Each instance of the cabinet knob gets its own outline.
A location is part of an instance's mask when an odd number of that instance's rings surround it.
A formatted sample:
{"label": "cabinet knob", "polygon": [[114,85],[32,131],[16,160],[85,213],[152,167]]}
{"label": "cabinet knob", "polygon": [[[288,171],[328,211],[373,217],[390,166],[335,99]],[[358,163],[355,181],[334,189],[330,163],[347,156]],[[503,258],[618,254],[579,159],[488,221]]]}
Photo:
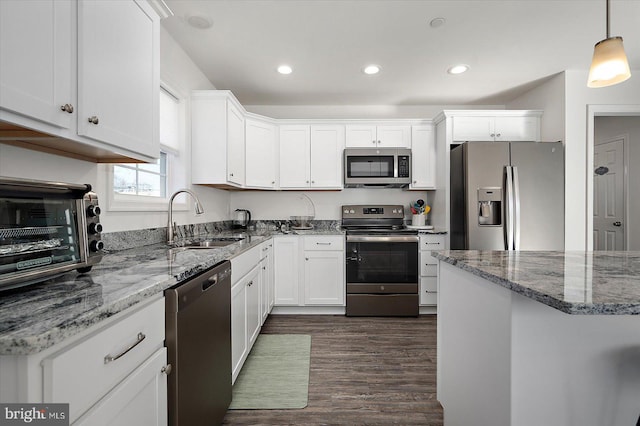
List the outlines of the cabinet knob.
{"label": "cabinet knob", "polygon": [[413,184],[417,184],[417,180],[415,180],[414,179]]}
{"label": "cabinet knob", "polygon": [[73,113],[74,110],[73,105],[69,104],[65,104],[60,107],[62,111],[69,113]]}
{"label": "cabinet knob", "polygon": [[491,137],[495,137],[495,133],[491,133],[490,135]]}
{"label": "cabinet knob", "polygon": [[312,180],[311,183],[314,184],[315,184],[315,181]]}
{"label": "cabinet knob", "polygon": [[376,141],[374,140],[371,142],[374,144],[376,144]]}
{"label": "cabinet knob", "polygon": [[252,286],[253,285],[253,281],[250,281],[248,284],[248,286]]}
{"label": "cabinet knob", "polygon": [[307,179],[306,183],[309,184],[310,183]]}
{"label": "cabinet knob", "polygon": [[232,173],[230,173],[230,176],[232,177],[235,175]]}
{"label": "cabinet knob", "polygon": [[271,184],[274,185],[275,185],[275,181],[272,181]]}
{"label": "cabinet knob", "polygon": [[496,137],[500,137],[501,135],[502,134],[498,133],[497,132]]}
{"label": "cabinet knob", "polygon": [[307,261],[310,259],[307,257],[304,259]]}
{"label": "cabinet knob", "polygon": [[167,375],[169,375],[170,374],[172,370],[172,365],[170,364],[165,365],[167,366],[162,367],[161,372]]}
{"label": "cabinet knob", "polygon": [[99,120],[97,116],[92,116],[88,118],[88,120],[89,122],[96,125],[99,124]]}

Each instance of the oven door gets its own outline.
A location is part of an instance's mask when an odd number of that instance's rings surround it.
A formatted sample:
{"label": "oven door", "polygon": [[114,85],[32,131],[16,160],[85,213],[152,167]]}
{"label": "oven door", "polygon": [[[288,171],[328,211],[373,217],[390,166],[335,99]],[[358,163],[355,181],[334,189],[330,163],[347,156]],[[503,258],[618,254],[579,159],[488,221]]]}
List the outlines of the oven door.
{"label": "oven door", "polygon": [[346,269],[347,293],[379,292],[381,285],[393,286],[395,293],[416,292],[418,280],[418,239],[417,235],[403,236],[378,236],[348,235],[346,241]]}

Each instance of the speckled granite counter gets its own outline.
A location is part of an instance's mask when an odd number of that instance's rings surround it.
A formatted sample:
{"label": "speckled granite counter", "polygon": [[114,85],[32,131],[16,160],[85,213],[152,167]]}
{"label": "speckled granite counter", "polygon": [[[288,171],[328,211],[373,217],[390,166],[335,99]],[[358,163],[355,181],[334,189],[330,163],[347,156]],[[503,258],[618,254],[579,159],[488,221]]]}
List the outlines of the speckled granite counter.
{"label": "speckled granite counter", "polygon": [[[24,355],[39,352],[85,329],[173,286],[224,260],[229,259],[259,244],[273,235],[283,235],[270,230],[245,234],[246,239],[222,248],[199,250],[171,250],[163,243],[144,246],[105,254],[102,260],[90,273],[81,275],[74,271],[39,284],[0,295],[0,355]],[[335,229],[317,229],[297,232],[316,235],[340,235],[342,231]],[[215,233],[216,237],[238,233]],[[201,240],[207,236],[199,236]]]}
{"label": "speckled granite counter", "polygon": [[609,315],[640,314],[640,252],[545,252],[469,251],[444,251],[433,253],[434,257],[515,292],[569,314],[588,314]]}

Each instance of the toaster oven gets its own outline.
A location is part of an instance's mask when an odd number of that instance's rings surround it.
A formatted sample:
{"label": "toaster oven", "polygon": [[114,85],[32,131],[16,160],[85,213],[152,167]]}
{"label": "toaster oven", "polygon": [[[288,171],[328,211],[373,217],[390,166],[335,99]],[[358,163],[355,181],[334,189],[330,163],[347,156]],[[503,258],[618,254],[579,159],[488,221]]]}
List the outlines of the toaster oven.
{"label": "toaster oven", "polygon": [[101,259],[103,247],[101,239],[100,209],[96,194],[91,191],[91,185],[39,181],[13,178],[0,178],[0,291],[39,282],[55,275],[75,269],[82,273],[87,272]]}

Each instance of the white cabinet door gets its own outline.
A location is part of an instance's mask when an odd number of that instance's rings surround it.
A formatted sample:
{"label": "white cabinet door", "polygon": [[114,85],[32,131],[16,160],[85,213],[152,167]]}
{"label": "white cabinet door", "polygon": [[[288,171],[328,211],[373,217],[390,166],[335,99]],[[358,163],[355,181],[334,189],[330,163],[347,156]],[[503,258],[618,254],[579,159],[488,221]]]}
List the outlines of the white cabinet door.
{"label": "white cabinet door", "polygon": [[412,126],[412,172],[412,176],[411,189],[436,189],[436,151],[435,134],[433,126]]}
{"label": "white cabinet door", "polygon": [[296,235],[289,237],[274,237],[274,264],[275,296],[275,305],[300,305],[298,286],[299,288],[299,239]]}
{"label": "white cabinet door", "polygon": [[274,188],[276,183],[276,127],[272,124],[253,119],[246,118],[246,139],[245,143],[246,161],[246,186],[260,188]]}
{"label": "white cabinet door", "polygon": [[[72,47],[75,40],[73,15],[76,5],[70,0],[45,0],[35,1],[13,0],[1,0],[0,5],[0,107],[63,128],[75,127],[75,91],[72,91],[72,85],[75,80],[75,59]],[[74,108],[69,113],[60,108],[67,104]]]}
{"label": "white cabinet door", "polygon": [[272,249],[273,245],[270,239],[270,241],[264,243],[261,247],[262,258],[259,265],[260,269],[261,279],[260,283],[261,287],[261,324],[263,324],[271,311],[273,304],[273,261]]}
{"label": "white cabinet door", "polygon": [[260,331],[262,322],[260,293],[261,281],[260,266],[256,266],[243,280],[246,285],[246,308],[247,322],[248,348],[251,348],[257,337]]}
{"label": "white cabinet door", "polygon": [[411,148],[411,126],[401,125],[393,126],[377,126],[377,147],[402,148]]}
{"label": "white cabinet door", "polygon": [[230,102],[228,102],[227,107],[227,181],[241,186],[245,184],[245,119],[242,111]]}
{"label": "white cabinet door", "polygon": [[490,141],[494,140],[494,117],[490,116],[455,116],[453,119],[453,140],[458,142],[469,141]]}
{"label": "white cabinet door", "polygon": [[304,284],[305,294],[304,299],[305,305],[343,305],[345,296],[344,257],[344,251],[305,251],[304,270]]}
{"label": "white cabinet door", "polygon": [[159,39],[159,18],[147,2],[132,0],[112,2],[103,1],[79,0],[78,5],[78,133],[87,137],[151,157],[159,156]]}
{"label": "white cabinet door", "polygon": [[147,425],[152,426],[160,426],[167,425],[168,420],[167,407],[167,377],[163,370],[166,365],[166,348],[161,348],[128,376],[105,396],[74,424],[78,426],[108,426],[112,425],[131,426]]}
{"label": "white cabinet door", "polygon": [[342,164],[343,152],[345,144],[345,133],[344,126],[336,125],[311,125],[311,147],[310,151],[311,187],[315,188],[338,189],[342,188]]}
{"label": "white cabinet door", "polygon": [[234,382],[248,353],[248,346],[246,308],[246,296],[247,294],[246,283],[242,279],[231,288],[231,331],[232,353],[232,374]]}
{"label": "white cabinet door", "polygon": [[310,186],[310,126],[306,125],[286,125],[280,127],[280,188],[306,188]]}
{"label": "white cabinet door", "polygon": [[539,134],[540,122],[538,117],[497,116],[495,119],[495,139],[498,141],[539,141]]}
{"label": "white cabinet door", "polygon": [[345,146],[350,148],[357,147],[362,147],[371,148],[377,146],[377,142],[376,125],[347,125],[345,130],[346,132],[346,139]]}

